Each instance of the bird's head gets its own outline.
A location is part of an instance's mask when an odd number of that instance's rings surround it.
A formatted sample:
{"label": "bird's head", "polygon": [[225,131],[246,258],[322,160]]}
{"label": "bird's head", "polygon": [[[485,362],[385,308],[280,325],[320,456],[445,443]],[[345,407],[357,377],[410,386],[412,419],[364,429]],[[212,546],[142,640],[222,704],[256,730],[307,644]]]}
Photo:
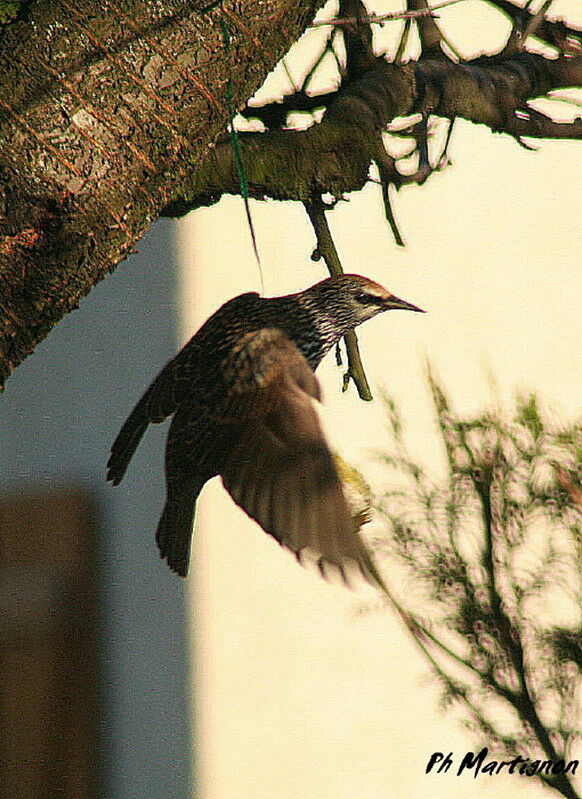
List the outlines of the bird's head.
{"label": "bird's head", "polygon": [[356,274],[343,274],[326,279],[312,288],[327,313],[342,323],[346,330],[351,329],[378,314],[391,309],[401,309],[419,312],[424,312],[422,309],[392,294],[377,282]]}

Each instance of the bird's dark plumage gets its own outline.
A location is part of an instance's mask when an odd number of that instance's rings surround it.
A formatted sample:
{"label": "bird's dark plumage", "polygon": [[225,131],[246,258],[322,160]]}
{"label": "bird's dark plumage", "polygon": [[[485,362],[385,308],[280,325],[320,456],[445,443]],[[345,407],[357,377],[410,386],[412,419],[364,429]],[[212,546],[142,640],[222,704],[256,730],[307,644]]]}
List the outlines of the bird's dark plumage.
{"label": "bird's dark plumage", "polygon": [[155,535],[161,554],[173,570],[183,576],[187,573],[195,503],[202,486],[217,474],[236,503],[267,532],[300,559],[308,552],[314,556],[324,577],[334,569],[345,581],[348,568],[356,567],[370,582],[382,584],[376,568],[358,532],[359,525],[350,514],[335,465],[312,402],[321,398],[315,370],[326,353],[345,333],[380,312],[393,308],[421,310],[391,294],[378,284],[355,274],[331,277],[298,294],[262,299],[255,292],[237,296],[218,309],[156,378],[127,419],[113,445],[106,475],[116,485],[120,482],[147,426],[173,416],[166,444],[166,503]]}

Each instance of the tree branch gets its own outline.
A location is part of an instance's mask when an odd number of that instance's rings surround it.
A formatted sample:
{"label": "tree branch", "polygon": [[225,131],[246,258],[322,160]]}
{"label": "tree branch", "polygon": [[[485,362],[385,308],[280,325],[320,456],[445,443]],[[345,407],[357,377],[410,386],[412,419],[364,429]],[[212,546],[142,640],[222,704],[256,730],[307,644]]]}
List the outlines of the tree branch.
{"label": "tree branch", "polygon": [[[536,20],[535,30],[531,29],[527,35],[534,35],[564,53],[568,53],[573,55],[580,54],[580,38],[582,34],[581,30],[571,25],[566,25],[562,19],[551,20],[545,18]],[[529,29],[530,21],[537,16],[537,12],[532,12],[526,7],[518,6],[508,0],[482,0],[496,8],[512,20],[514,27],[525,31]]]}
{"label": "tree branch", "polygon": [[[460,60],[460,55],[449,40],[444,35],[441,29],[432,14],[427,14],[417,18],[417,23],[423,56],[435,58],[442,58],[446,57],[440,45],[445,44],[458,60]],[[427,0],[407,0],[407,7],[412,10],[424,11],[431,10]]]}
{"label": "tree branch", "polygon": [[[485,546],[483,554],[484,567],[488,577],[488,589],[491,608],[491,614],[499,634],[498,643],[503,645],[508,653],[519,684],[519,692],[508,691],[496,681],[495,688],[515,709],[522,720],[531,726],[547,757],[553,762],[558,761],[558,754],[548,733],[538,714],[537,708],[529,688],[523,648],[519,631],[515,629],[503,606],[497,582],[497,569],[494,553],[494,541],[493,518],[491,494],[493,463],[483,469],[484,474],[478,479],[474,477],[473,482],[481,502],[484,526]],[[550,784],[569,799],[577,799],[577,796],[565,774],[555,774]]]}
{"label": "tree branch", "polygon": [[[385,500],[377,506],[389,525],[385,550],[407,569],[403,591],[413,579],[418,593],[397,609],[414,637],[423,636],[427,656],[445,685],[444,698],[461,698],[485,743],[496,748],[496,758],[526,754],[532,763],[564,761],[577,730],[574,708],[580,662],[579,622],[571,621],[566,628],[557,627],[552,612],[569,606],[577,618],[580,599],[571,581],[578,583],[575,536],[579,530],[578,492],[571,490],[578,482],[577,458],[579,426],[550,428],[541,420],[534,401],[517,403],[515,419],[506,423],[498,413],[487,411],[468,419],[457,416],[429,367],[428,374],[442,437],[448,457],[448,480],[425,491],[423,484],[423,467],[410,458],[405,447],[401,419],[393,400],[385,399],[394,446],[383,458],[406,481],[401,489],[387,492]],[[552,555],[542,561],[525,577],[518,557],[535,538],[542,519],[550,550],[561,549],[560,565],[552,569]],[[569,799],[579,799],[569,774],[558,771],[536,773],[537,778]],[[555,472],[555,484],[538,495],[533,487],[540,471],[549,467]],[[547,602],[547,614],[539,615],[539,607],[526,609],[528,593]],[[469,535],[479,545],[457,548],[455,542]],[[565,719],[566,697],[572,709],[571,718]],[[568,602],[564,602],[565,583],[572,591]],[[549,510],[551,499],[560,511]],[[455,664],[464,667],[464,677]]]}
{"label": "tree branch", "polygon": [[[395,116],[407,116],[416,111],[452,119],[461,117],[515,137],[526,136],[578,139],[582,137],[582,123],[558,123],[527,107],[528,100],[545,94],[556,87],[582,85],[582,58],[559,58],[551,61],[535,54],[522,52],[506,58],[481,58],[469,63],[457,64],[441,59],[422,59],[415,64],[395,65],[380,59],[358,79],[342,87],[333,97],[321,122],[304,131],[274,131],[246,134],[240,136],[251,196],[261,199],[266,197],[309,202],[312,195],[329,193],[335,197],[361,189],[368,179],[368,171],[372,161],[381,165],[396,185],[406,182],[382,146],[381,132]],[[169,215],[179,215],[198,206],[215,202],[224,193],[238,194],[238,182],[229,145],[225,142],[213,149],[194,175],[188,191],[164,211]],[[422,169],[419,178],[426,176]]]}

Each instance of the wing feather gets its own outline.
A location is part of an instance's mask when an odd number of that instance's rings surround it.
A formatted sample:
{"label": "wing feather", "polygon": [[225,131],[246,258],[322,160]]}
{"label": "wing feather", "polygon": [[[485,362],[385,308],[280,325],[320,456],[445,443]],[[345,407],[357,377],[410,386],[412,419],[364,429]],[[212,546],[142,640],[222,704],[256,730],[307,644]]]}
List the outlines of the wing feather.
{"label": "wing feather", "polygon": [[279,330],[263,329],[244,338],[235,355],[237,362],[230,364],[233,388],[226,413],[229,418],[241,420],[236,446],[226,456],[220,472],[224,485],[236,503],[268,533],[297,556],[298,561],[311,560],[326,579],[336,574],[349,585],[348,573],[359,570],[369,582],[382,586],[382,580],[359,532],[359,524],[351,515],[333,457],[324,435],[313,401],[321,395],[317,380],[307,361],[295,346]]}

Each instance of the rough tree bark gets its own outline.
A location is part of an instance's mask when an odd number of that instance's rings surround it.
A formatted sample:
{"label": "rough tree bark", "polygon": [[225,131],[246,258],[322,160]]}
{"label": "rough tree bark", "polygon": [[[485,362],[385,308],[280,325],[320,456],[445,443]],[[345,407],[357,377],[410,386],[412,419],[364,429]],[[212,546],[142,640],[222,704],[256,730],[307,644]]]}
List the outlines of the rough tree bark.
{"label": "rough tree bark", "polygon": [[204,155],[229,122],[229,106],[238,107],[259,87],[267,74],[312,19],[321,0],[151,0],[120,0],[95,3],[91,0],[37,0],[28,6],[23,19],[7,26],[0,39],[0,384],[60,319],[129,252],[159,212],[180,191],[191,167]]}

